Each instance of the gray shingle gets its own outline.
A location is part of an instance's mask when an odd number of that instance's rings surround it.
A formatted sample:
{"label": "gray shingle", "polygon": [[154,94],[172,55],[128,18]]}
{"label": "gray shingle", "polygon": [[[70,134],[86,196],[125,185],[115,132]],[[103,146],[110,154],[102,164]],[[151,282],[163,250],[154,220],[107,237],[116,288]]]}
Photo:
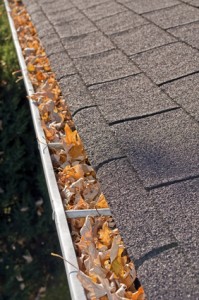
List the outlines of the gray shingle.
{"label": "gray shingle", "polygon": [[24,0],[23,2],[27,9],[29,5],[34,4],[34,1],[32,0],[28,1],[30,0]]}
{"label": "gray shingle", "polygon": [[133,28],[138,27],[144,24],[148,23],[148,21],[140,16],[136,14],[131,11],[125,11],[120,13],[119,13],[116,15],[111,16],[95,22],[98,27],[106,34],[112,34],[127,30]]}
{"label": "gray shingle", "polygon": [[196,7],[199,7],[199,3],[198,0],[182,0],[185,2]]}
{"label": "gray shingle", "polygon": [[[45,22],[49,21],[48,20],[44,13],[41,11],[37,11],[39,12],[36,12],[32,14],[31,15],[31,19],[34,25],[38,28]],[[50,26],[50,21],[49,24]]]}
{"label": "gray shingle", "polygon": [[[24,0],[23,2],[27,9],[31,6],[33,5],[34,6],[35,5],[35,1],[33,0]],[[39,6],[38,3],[37,5]]]}
{"label": "gray shingle", "polygon": [[199,121],[199,97],[198,88],[199,78],[199,74],[195,74],[186,77],[167,84],[164,84],[164,85],[160,87],[173,99],[190,114],[198,121]]}
{"label": "gray shingle", "polygon": [[199,52],[184,44],[179,42],[180,43],[175,43],[150,50],[144,53],[141,53],[132,57],[132,59],[155,83],[160,84],[173,79],[176,79],[182,76],[187,75],[199,70]]}
{"label": "gray shingle", "polygon": [[49,20],[44,19],[46,20],[42,22],[42,27],[41,24],[36,25],[37,29],[37,31],[39,38],[43,38],[45,36],[49,36],[49,39],[51,35],[56,33],[54,27],[50,24]]}
{"label": "gray shingle", "polygon": [[[179,244],[184,252],[186,257],[186,261],[190,264],[187,267],[187,271],[189,270],[198,281],[199,279],[198,274],[199,256],[198,240],[199,236],[199,209],[198,205],[199,189],[199,178],[183,182],[174,184],[169,186],[156,189],[150,192],[156,204],[156,208],[160,210],[163,216],[163,219],[167,221],[172,232],[180,243]],[[198,288],[196,288],[195,294],[199,295]],[[199,280],[197,286],[199,286]],[[193,284],[193,277],[192,282]]]}
{"label": "gray shingle", "polygon": [[66,52],[59,52],[61,53],[52,54],[49,58],[51,66],[56,75],[56,79],[58,80],[62,77],[77,73],[76,72],[76,71],[71,60],[68,56]]}
{"label": "gray shingle", "polygon": [[148,299],[156,299],[160,300],[171,299],[179,300],[186,299],[194,300],[198,299],[198,288],[197,279],[195,275],[190,268],[190,265],[183,251],[179,247],[175,247],[162,252],[159,254],[154,252],[154,256],[148,259],[142,264],[138,270],[138,277],[141,281],[144,287]]}
{"label": "gray shingle", "polygon": [[189,44],[190,45],[199,49],[199,22],[197,22],[189,24],[174,28],[169,29],[168,32],[169,32],[181,40]]}
{"label": "gray shingle", "polygon": [[[168,7],[173,6],[180,3],[178,0],[137,0],[125,1],[121,0],[122,1],[121,2],[125,2],[125,6],[135,11],[136,12],[141,14],[147,12],[164,8]],[[119,0],[118,2],[120,2],[121,1]]]}
{"label": "gray shingle", "polygon": [[70,108],[71,113],[75,112],[79,109],[83,107],[92,105],[94,104],[92,99],[82,81],[78,75],[73,75],[61,79],[59,82],[62,92]]}
{"label": "gray shingle", "polygon": [[107,81],[138,73],[140,72],[136,66],[130,62],[128,58],[118,50],[112,50],[99,54],[83,58],[75,59],[74,62],[80,73],[83,78],[84,82],[88,85]]}
{"label": "gray shingle", "polygon": [[107,0],[83,0],[84,1],[80,0],[72,0],[73,4],[75,5],[80,9],[84,9],[94,6],[98,5],[102,3],[107,2]]}
{"label": "gray shingle", "polygon": [[100,180],[102,186],[102,190],[107,198],[117,225],[123,238],[129,254],[131,256],[138,261],[142,256],[156,248],[158,248],[169,243],[174,242],[174,238],[170,235],[168,228],[167,223],[162,221],[161,213],[155,209],[152,201],[148,196],[135,172],[131,168],[128,161],[125,159],[116,160],[103,165],[98,171],[97,174]]}
{"label": "gray shingle", "polygon": [[[196,290],[197,295],[199,296],[199,290],[198,292],[199,282],[198,270],[199,262],[199,252],[198,243],[199,235],[197,231],[197,235],[186,241],[182,244],[182,247],[185,249],[187,258],[188,259],[190,264],[189,266],[189,270],[191,270],[192,274],[194,274],[197,281],[197,285]],[[198,225],[198,223],[196,224]],[[198,226],[196,227],[198,228]],[[195,299],[197,299],[196,297]]]}
{"label": "gray shingle", "polygon": [[121,151],[115,142],[115,138],[109,127],[106,123],[96,107],[91,107],[82,110],[75,114],[74,118],[75,124],[80,135],[83,141],[89,160],[94,168],[105,161],[115,158],[120,157],[123,155]]}
{"label": "gray shingle", "polygon": [[146,115],[167,109],[176,107],[176,103],[175,105],[166,94],[162,93],[160,89],[153,84],[145,75],[141,74],[134,76],[103,84],[96,85],[89,88],[91,92],[94,97],[96,102],[100,107],[100,109],[108,122],[112,122],[117,121],[123,119],[134,118]]}
{"label": "gray shingle", "polygon": [[28,8],[28,13],[31,14],[38,12],[42,11],[41,10],[40,6],[37,4],[39,3],[31,2],[29,4],[28,2],[27,10]]}
{"label": "gray shingle", "polygon": [[[196,180],[187,181],[170,185],[170,186],[159,188],[151,191],[151,195],[155,202],[156,206],[161,212],[165,221],[167,221],[173,234],[176,238],[182,244],[189,241],[191,243],[198,240],[199,234],[199,209],[198,205],[199,191],[199,179],[194,179]],[[197,259],[197,257],[194,258]]]}
{"label": "gray shingle", "polygon": [[147,24],[140,27],[137,27],[126,32],[121,33],[117,35],[115,35],[111,37],[118,47],[124,51],[127,55],[131,55],[151,49],[168,43],[176,41],[175,40],[175,38],[174,38],[167,33],[156,26],[152,24]]}
{"label": "gray shingle", "polygon": [[72,8],[70,9],[69,9],[52,13],[53,14],[48,14],[48,16],[51,21],[54,25],[57,24],[59,24],[67,22],[74,20],[83,18],[84,16],[85,15],[81,14],[77,8]]}
{"label": "gray shingle", "polygon": [[131,0],[115,0],[119,3],[124,4],[130,1]]}
{"label": "gray shingle", "polygon": [[69,21],[69,22],[58,24],[55,25],[55,27],[60,37],[62,38],[66,37],[79,36],[83,34],[85,34],[96,31],[97,29],[87,18],[83,17],[84,18]]}
{"label": "gray shingle", "polygon": [[[47,3],[52,3],[56,0],[40,0],[39,2],[42,4]],[[28,0],[24,0],[23,2],[30,1]]]}
{"label": "gray shingle", "polygon": [[84,10],[84,12],[87,16],[89,18],[94,21],[99,20],[106,17],[113,15],[114,15],[125,10],[126,10],[123,6],[113,1],[109,1],[111,2],[106,2],[89,8]]}
{"label": "gray shingle", "polygon": [[199,20],[199,9],[190,6],[185,4],[181,4],[183,5],[179,5],[165,9],[145,14],[145,17],[156,24],[165,29],[185,24]]}
{"label": "gray shingle", "polygon": [[199,125],[190,117],[180,109],[181,110],[172,111],[138,120],[130,121],[112,126],[115,133],[124,149],[126,154],[129,158],[140,177],[146,187],[154,187],[166,183],[184,179],[190,177],[199,176]]}
{"label": "gray shingle", "polygon": [[114,48],[114,46],[111,41],[107,38],[101,33],[97,31],[91,33],[82,35],[78,37],[70,38],[64,38],[62,39],[63,43],[69,54],[72,58],[76,58],[84,56],[88,56],[94,54],[100,53]]}
{"label": "gray shingle", "polygon": [[44,47],[47,54],[48,55],[50,55],[56,53],[63,52],[64,50],[64,48],[61,43],[60,40],[59,36],[55,33],[56,34],[51,34],[50,37],[47,35],[41,37],[41,42]]}
{"label": "gray shingle", "polygon": [[49,39],[50,39],[51,35],[52,35],[53,40],[56,34],[54,27],[53,27],[48,19],[42,11],[38,11],[40,12],[36,12],[32,14],[31,15],[31,19],[37,31],[39,38],[42,39],[44,38],[44,40]]}
{"label": "gray shingle", "polygon": [[63,11],[64,10],[70,9],[74,7],[74,5],[69,1],[64,1],[60,0],[62,1],[56,1],[49,3],[47,2],[42,4],[42,7],[46,14],[52,14]]}
{"label": "gray shingle", "polygon": [[[50,5],[48,4],[57,6],[61,5],[65,5],[66,8],[71,6],[71,1],[69,0],[70,1],[66,0],[39,0],[36,2],[39,2],[42,7],[43,5],[43,7],[47,5],[47,6]],[[31,1],[35,1],[36,0],[29,0]]]}

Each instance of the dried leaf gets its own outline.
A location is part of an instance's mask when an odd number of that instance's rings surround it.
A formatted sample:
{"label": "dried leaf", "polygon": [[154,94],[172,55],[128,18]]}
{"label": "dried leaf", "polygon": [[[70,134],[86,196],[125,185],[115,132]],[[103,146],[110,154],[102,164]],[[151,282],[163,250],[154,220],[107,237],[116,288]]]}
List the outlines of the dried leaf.
{"label": "dried leaf", "polygon": [[[92,230],[91,218],[88,216],[87,216],[84,224],[80,231],[81,236],[81,240],[79,244],[80,246],[81,242],[88,242],[89,242],[89,243],[93,241]],[[89,244],[87,243],[87,247]]]}
{"label": "dried leaf", "polygon": [[34,72],[35,70],[35,66],[33,64],[29,63],[27,66],[27,70],[30,72]]}
{"label": "dried leaf", "polygon": [[89,291],[90,297],[95,297],[93,298],[99,299],[101,297],[106,295],[106,291],[104,289],[103,285],[101,284],[94,283],[89,276],[85,275],[82,271],[79,271],[77,275],[77,277],[80,281],[85,289],[88,291]]}
{"label": "dried leaf", "polygon": [[98,208],[108,208],[108,204],[103,194],[100,194],[100,196],[97,202],[96,203],[95,207]]}
{"label": "dried leaf", "polygon": [[138,291],[137,291],[134,293],[133,293],[129,291],[128,290],[125,294],[125,296],[127,299],[136,300],[146,300],[146,297],[144,291],[142,287],[139,287]]}
{"label": "dried leaf", "polygon": [[99,238],[102,243],[103,244],[107,246],[110,246],[111,242],[111,233],[113,232],[109,229],[108,224],[106,221],[103,225],[101,230],[99,230]]}
{"label": "dried leaf", "polygon": [[45,133],[47,140],[51,142],[55,140],[56,130],[51,128],[47,128],[47,127],[43,121],[42,123],[42,127]]}
{"label": "dried leaf", "polygon": [[111,263],[114,261],[118,254],[119,246],[119,245],[121,242],[121,237],[118,235],[113,238],[111,249],[110,252],[110,257]]}
{"label": "dried leaf", "polygon": [[67,165],[63,171],[63,174],[66,174],[67,178],[71,177],[75,179],[76,180],[80,179],[80,178],[84,177],[84,173],[81,165],[77,165],[73,167],[68,166]]}
{"label": "dried leaf", "polygon": [[44,72],[38,71],[36,74],[36,79],[40,82],[46,79],[46,76],[42,73]]}
{"label": "dried leaf", "polygon": [[74,209],[88,209],[89,207],[88,203],[86,203],[82,197],[80,196],[82,195],[78,195],[79,199],[77,203],[74,207]]}
{"label": "dried leaf", "polygon": [[84,155],[83,145],[78,134],[76,130],[74,131],[73,132],[67,123],[66,122],[65,129],[65,135],[66,133],[65,140],[66,144],[67,144],[72,146],[70,150],[69,151],[69,155],[70,153],[71,157],[75,159],[76,158],[80,156]]}

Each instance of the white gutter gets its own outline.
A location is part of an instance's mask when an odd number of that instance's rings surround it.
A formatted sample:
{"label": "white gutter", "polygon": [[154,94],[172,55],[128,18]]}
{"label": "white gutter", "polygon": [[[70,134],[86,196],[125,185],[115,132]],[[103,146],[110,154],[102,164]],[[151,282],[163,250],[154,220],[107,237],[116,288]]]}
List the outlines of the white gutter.
{"label": "white gutter", "polygon": [[[63,257],[72,264],[76,267],[76,268],[64,261],[68,280],[68,281],[72,299],[77,300],[86,300],[85,292],[80,282],[76,277],[77,273],[78,265],[77,260],[66,217],[57,184],[50,156],[48,147],[44,144],[38,142],[38,145],[41,157],[46,180],[54,217],[58,235],[62,252]],[[7,0],[4,0],[12,35],[16,50],[24,81],[27,93],[30,97],[34,92],[34,90],[31,81],[29,80],[28,73],[22,52],[18,39],[17,33],[14,24],[13,20],[11,16],[11,10]],[[45,136],[40,122],[40,117],[38,109],[34,102],[30,100],[29,102],[34,126],[36,134],[38,140],[42,141]]]}

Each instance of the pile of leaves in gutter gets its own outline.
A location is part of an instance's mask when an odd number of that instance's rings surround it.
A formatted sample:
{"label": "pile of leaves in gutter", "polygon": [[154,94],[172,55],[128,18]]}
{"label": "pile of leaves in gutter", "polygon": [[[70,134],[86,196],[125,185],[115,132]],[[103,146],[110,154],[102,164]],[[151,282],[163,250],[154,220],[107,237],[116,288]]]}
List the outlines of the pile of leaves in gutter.
{"label": "pile of leaves in gutter", "polygon": [[[47,143],[50,149],[51,157],[62,198],[65,209],[74,209],[107,208],[108,205],[103,194],[101,193],[99,183],[96,178],[96,174],[94,170],[90,165],[81,140],[75,128],[68,108],[65,100],[62,95],[54,74],[51,70],[49,61],[39,40],[36,31],[26,10],[22,3],[18,0],[10,0],[10,5],[12,9],[12,15],[18,34],[19,39],[31,81],[36,92],[30,97],[30,101],[34,101],[38,108],[40,113],[42,126],[45,133],[45,140],[38,142]],[[135,286],[136,274],[134,264],[128,257],[122,240],[112,218],[113,217],[88,217],[86,218],[73,219],[69,220],[73,240],[76,251],[80,269],[77,276],[86,290],[88,299],[113,300],[123,300],[127,299],[138,300],[146,300],[142,285],[137,290]]]}

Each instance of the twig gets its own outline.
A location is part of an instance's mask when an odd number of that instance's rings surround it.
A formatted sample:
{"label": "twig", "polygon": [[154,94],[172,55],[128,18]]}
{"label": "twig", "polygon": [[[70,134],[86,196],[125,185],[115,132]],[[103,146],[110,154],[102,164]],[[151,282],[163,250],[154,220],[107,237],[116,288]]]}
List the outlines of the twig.
{"label": "twig", "polygon": [[51,253],[51,255],[59,258],[65,261],[72,266],[78,271],[80,270],[74,265],[60,255],[55,253]]}

